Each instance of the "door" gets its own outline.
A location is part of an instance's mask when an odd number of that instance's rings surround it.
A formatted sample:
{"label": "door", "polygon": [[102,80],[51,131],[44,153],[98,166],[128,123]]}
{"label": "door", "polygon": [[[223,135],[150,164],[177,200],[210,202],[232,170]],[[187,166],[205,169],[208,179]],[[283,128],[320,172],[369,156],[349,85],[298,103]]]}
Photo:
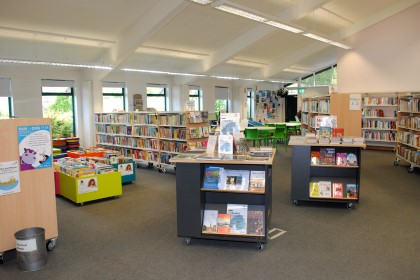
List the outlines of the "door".
{"label": "door", "polygon": [[287,95],[285,99],[285,118],[286,122],[295,121],[295,117],[297,114],[297,95]]}

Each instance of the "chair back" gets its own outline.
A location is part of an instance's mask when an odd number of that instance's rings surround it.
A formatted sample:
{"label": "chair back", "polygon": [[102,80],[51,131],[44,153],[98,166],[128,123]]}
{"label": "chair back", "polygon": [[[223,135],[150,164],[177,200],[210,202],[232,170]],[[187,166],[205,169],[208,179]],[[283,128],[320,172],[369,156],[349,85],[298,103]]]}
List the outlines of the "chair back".
{"label": "chair back", "polygon": [[265,124],[265,126],[270,127],[275,127],[275,124],[269,123],[267,124]]}
{"label": "chair back", "polygon": [[275,134],[275,138],[285,138],[287,133],[286,132],[287,128],[285,124],[278,124],[277,126],[276,124]]}
{"label": "chair back", "polygon": [[256,129],[249,128],[245,128],[244,132],[245,134],[245,138],[248,140],[258,140],[258,130]]}

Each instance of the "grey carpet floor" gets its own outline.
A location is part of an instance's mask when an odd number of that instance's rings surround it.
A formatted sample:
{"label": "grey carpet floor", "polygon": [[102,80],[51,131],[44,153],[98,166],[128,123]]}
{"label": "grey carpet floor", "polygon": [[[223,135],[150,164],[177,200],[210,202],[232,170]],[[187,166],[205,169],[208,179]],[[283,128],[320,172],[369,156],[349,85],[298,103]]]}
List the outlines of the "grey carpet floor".
{"label": "grey carpet floor", "polygon": [[107,199],[78,206],[61,197],[57,198],[59,236],[55,250],[48,253],[48,265],[37,272],[23,272],[18,269],[14,251],[6,252],[4,265],[0,265],[0,279],[241,279],[368,279],[372,280],[397,279],[420,279],[420,172],[408,173],[406,167],[393,165],[394,153],[368,150],[362,151],[362,166],[360,204],[350,210],[340,205],[306,203],[294,207],[290,198],[291,151],[280,148],[276,156],[273,169],[273,209],[271,228],[278,228],[288,232],[273,240],[269,240],[264,250],[260,251],[254,243],[205,240],[192,240],[191,245],[187,246],[182,238],[177,237],[176,222],[175,177],[174,173],[159,173],[155,170],[144,168],[137,169],[136,183],[123,186],[123,196],[117,199]]}

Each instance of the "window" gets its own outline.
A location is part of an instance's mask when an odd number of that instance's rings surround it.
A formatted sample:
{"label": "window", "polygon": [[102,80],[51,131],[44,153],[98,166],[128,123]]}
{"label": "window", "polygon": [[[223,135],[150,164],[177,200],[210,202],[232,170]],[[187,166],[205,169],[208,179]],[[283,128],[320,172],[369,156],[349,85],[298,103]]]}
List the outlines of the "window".
{"label": "window", "polygon": [[253,118],[254,102],[254,93],[251,88],[247,88],[247,115],[248,119],[252,119]]}
{"label": "window", "polygon": [[195,110],[201,110],[202,106],[201,101],[201,89],[197,86],[189,86],[189,100],[194,100],[195,104]]}
{"label": "window", "polygon": [[333,65],[333,66],[326,68],[315,73],[315,85],[336,85],[337,79],[337,70],[336,65]]}
{"label": "window", "polygon": [[147,94],[147,108],[153,108],[157,110],[158,111],[166,111],[167,109],[167,102],[166,85],[147,84],[147,90],[146,88]]}
{"label": "window", "polygon": [[70,137],[71,135],[75,135],[75,119],[74,104],[73,81],[42,80],[42,100],[43,116],[52,119],[52,132],[54,138],[59,134],[62,137]]}
{"label": "window", "polygon": [[229,89],[225,87],[215,87],[215,112],[217,120],[219,120],[220,114],[222,112],[229,112],[229,108],[228,97]]}
{"label": "window", "polygon": [[111,112],[124,110],[124,112],[126,107],[125,104],[126,104],[125,99],[125,83],[103,82],[103,90],[102,88],[103,96],[103,112]]}
{"label": "window", "polygon": [[303,86],[314,86],[314,74],[309,75],[304,77],[302,77],[300,85]]}
{"label": "window", "polygon": [[12,106],[11,87],[11,79],[9,78],[0,78],[0,118],[8,118],[12,116]]}

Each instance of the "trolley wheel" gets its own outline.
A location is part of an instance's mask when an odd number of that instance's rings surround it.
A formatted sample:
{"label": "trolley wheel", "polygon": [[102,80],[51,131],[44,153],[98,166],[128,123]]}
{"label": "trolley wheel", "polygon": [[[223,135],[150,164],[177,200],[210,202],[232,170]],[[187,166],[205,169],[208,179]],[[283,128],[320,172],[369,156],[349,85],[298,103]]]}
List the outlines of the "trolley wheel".
{"label": "trolley wheel", "polygon": [[50,241],[49,239],[46,245],[47,252],[48,251],[53,251],[55,249],[56,243],[56,239],[51,239]]}
{"label": "trolley wheel", "polygon": [[148,165],[149,168],[153,168],[153,163],[149,162]]}
{"label": "trolley wheel", "polygon": [[3,254],[0,254],[0,264],[3,264],[4,262],[4,258]]}
{"label": "trolley wheel", "polygon": [[298,205],[298,200],[293,200],[293,203],[295,206]]}
{"label": "trolley wheel", "polygon": [[395,160],[394,163],[395,166],[399,166],[399,160]]}
{"label": "trolley wheel", "polygon": [[185,237],[185,239],[184,239],[186,244],[189,245],[191,244],[191,238],[189,237]]}
{"label": "trolley wheel", "polygon": [[412,166],[410,166],[407,171],[410,173],[413,173],[414,171],[414,167]]}
{"label": "trolley wheel", "polygon": [[259,243],[258,245],[258,249],[261,250],[263,250],[265,246],[264,243]]}
{"label": "trolley wheel", "polygon": [[354,204],[352,203],[348,203],[347,206],[348,209],[354,208],[353,207]]}
{"label": "trolley wheel", "polygon": [[162,173],[166,173],[168,171],[164,168],[162,168],[161,171]]}

